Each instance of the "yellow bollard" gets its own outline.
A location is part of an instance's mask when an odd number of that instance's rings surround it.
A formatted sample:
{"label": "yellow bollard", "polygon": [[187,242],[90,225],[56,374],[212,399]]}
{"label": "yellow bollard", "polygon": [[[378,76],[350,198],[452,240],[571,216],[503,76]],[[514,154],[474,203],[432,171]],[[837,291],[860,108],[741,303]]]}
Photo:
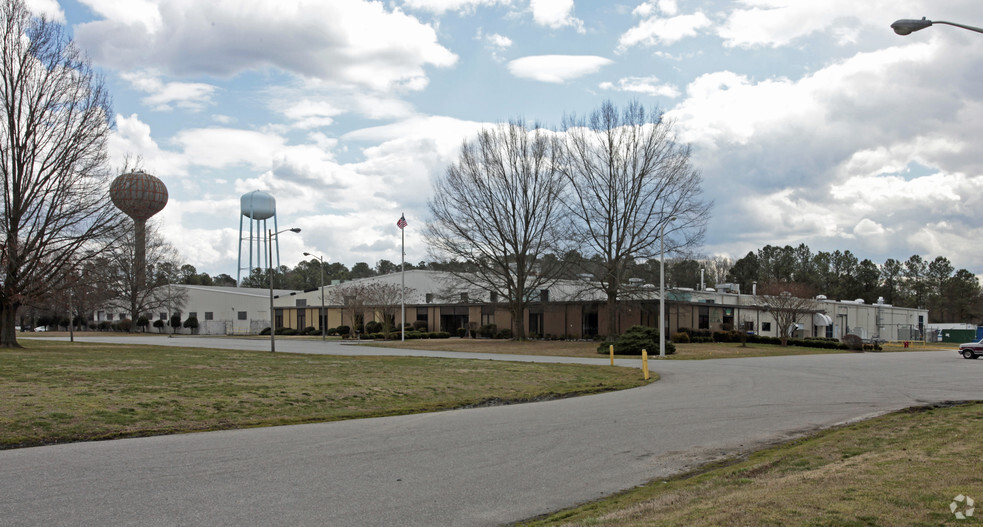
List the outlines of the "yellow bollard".
{"label": "yellow bollard", "polygon": [[610,354],[610,365],[614,367],[614,346],[610,344],[609,348]]}
{"label": "yellow bollard", "polygon": [[643,367],[644,379],[649,380],[648,357],[647,351],[643,349],[642,354]]}

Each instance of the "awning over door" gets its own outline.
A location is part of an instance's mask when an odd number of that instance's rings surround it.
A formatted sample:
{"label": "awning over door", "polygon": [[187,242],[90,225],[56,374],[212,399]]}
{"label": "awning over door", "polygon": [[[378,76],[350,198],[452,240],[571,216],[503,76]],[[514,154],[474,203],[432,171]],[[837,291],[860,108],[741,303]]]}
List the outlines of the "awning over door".
{"label": "awning over door", "polygon": [[814,313],[814,324],[812,325],[819,326],[832,326],[832,321],[831,317],[826,314],[822,313]]}

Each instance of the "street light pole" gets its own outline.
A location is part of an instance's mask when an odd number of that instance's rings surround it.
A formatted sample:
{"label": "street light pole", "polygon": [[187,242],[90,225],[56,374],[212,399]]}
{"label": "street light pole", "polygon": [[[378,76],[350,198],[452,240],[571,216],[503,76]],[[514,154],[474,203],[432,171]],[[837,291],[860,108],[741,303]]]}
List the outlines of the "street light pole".
{"label": "street light pole", "polygon": [[324,292],[324,279],[323,274],[324,270],[323,265],[323,257],[306,252],[304,252],[303,256],[311,256],[318,259],[320,263],[320,285],[321,305],[319,309],[319,324],[321,331],[322,341],[326,340],[326,321],[327,315],[325,311]]}
{"label": "street light pole", "polygon": [[272,266],[272,243],[273,237],[288,231],[297,233],[301,232],[301,228],[292,228],[279,231],[274,233],[272,229],[268,229],[268,258],[269,266],[268,270],[270,275],[269,278],[269,301],[271,322],[270,329],[270,335],[271,353],[275,351],[275,313],[274,309],[273,280],[274,274]]}
{"label": "street light pole", "polygon": [[660,326],[659,333],[660,337],[659,348],[659,352],[660,358],[665,358],[665,352],[665,297],[664,272],[664,235],[665,227],[677,218],[671,215],[662,225],[660,231],[660,311],[659,320]]}
{"label": "street light pole", "polygon": [[908,35],[914,32],[931,26],[935,24],[943,24],[957,27],[980,33],[983,33],[983,29],[977,27],[956,23],[944,21],[937,21],[928,20],[924,17],[921,19],[904,19],[898,20],[891,24],[891,28],[899,35]]}

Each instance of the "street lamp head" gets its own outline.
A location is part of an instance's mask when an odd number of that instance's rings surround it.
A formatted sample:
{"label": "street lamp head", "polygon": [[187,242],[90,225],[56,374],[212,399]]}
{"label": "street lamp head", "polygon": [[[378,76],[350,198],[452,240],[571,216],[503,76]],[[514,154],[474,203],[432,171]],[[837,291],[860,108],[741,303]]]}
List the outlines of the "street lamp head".
{"label": "street lamp head", "polygon": [[292,229],[288,229],[292,232],[297,233],[301,232],[301,228],[290,228]]}
{"label": "street lamp head", "polygon": [[891,24],[891,28],[899,35],[908,35],[911,33],[931,26],[934,23],[924,17],[921,19],[904,19],[898,20]]}
{"label": "street lamp head", "polygon": [[311,256],[311,253],[305,252],[302,254],[305,256]]}

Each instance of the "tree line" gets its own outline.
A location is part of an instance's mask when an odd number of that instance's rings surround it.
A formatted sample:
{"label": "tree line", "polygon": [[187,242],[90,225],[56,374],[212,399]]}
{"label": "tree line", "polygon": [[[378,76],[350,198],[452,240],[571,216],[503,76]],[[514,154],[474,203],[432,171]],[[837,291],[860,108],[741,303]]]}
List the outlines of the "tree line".
{"label": "tree line", "polygon": [[879,265],[868,259],[860,259],[848,250],[822,251],[814,253],[804,243],[794,247],[787,245],[783,247],[769,245],[749,253],[735,262],[726,276],[727,281],[739,284],[742,293],[750,293],[755,283],[796,283],[805,285],[814,294],[838,300],[862,299],[869,304],[882,298],[885,303],[905,307],[929,309],[929,322],[983,323],[983,292],[976,276],[967,269],[956,269],[946,257],[938,256],[930,260],[914,254],[904,261],[891,258]]}

